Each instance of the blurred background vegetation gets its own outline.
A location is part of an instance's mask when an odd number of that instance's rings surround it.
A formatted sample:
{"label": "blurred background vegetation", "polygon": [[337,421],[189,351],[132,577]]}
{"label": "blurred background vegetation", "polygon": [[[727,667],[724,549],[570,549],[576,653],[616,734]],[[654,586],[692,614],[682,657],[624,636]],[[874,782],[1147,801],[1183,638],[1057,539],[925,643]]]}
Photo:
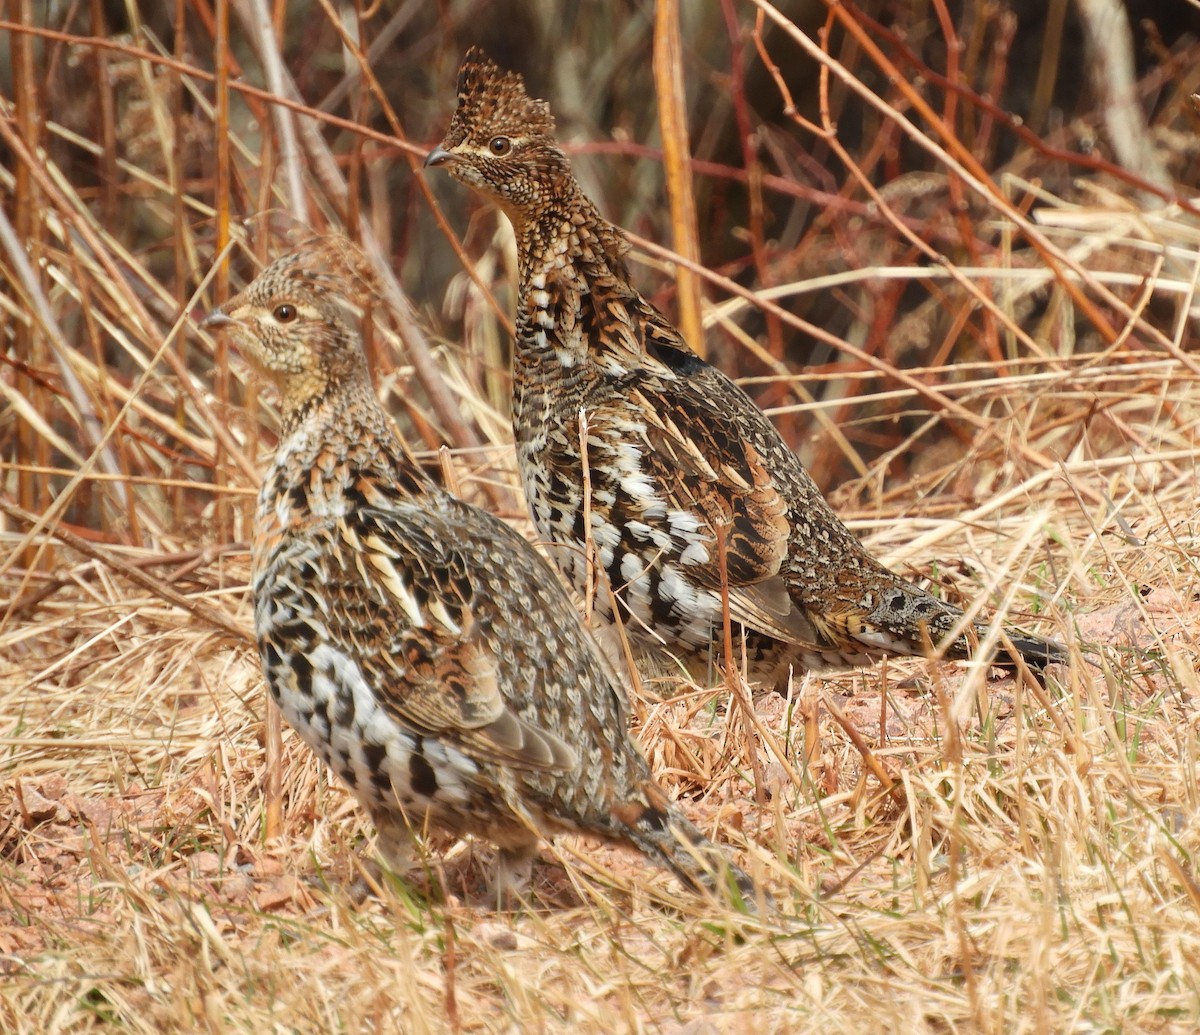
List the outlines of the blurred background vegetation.
{"label": "blurred background vegetation", "polygon": [[[665,198],[674,186],[663,173],[653,0],[373,0],[6,0],[0,34],[0,196],[9,226],[0,254],[2,494],[28,512],[95,539],[124,543],[244,540],[262,408],[250,377],[188,323],[305,230],[368,233],[395,276],[371,350],[390,402],[417,447],[451,446],[510,514],[523,512],[505,470],[508,334],[514,277],[503,218],[447,178],[421,174],[423,152],[440,138],[454,106],[454,74],[465,47],[478,42],[552,103],[562,140],[604,213],[634,234],[637,277],[660,306],[676,312],[674,267],[645,242],[681,247]],[[983,383],[1025,373],[1035,401],[1037,373],[1079,371],[1090,354],[1188,353],[1196,344],[1184,269],[1173,286],[1146,288],[1150,273],[1171,273],[1170,237],[1195,242],[1195,210],[1171,204],[1177,189],[1197,182],[1200,10],[1183,0],[1102,5],[1089,0],[859,2],[683,2],[677,27],[698,223],[688,232],[707,271],[775,300],[777,309],[740,299],[720,280],[705,286],[708,356],[748,385],[843,508],[877,506],[893,485],[963,499],[1023,478],[1037,458],[1005,453],[1002,418],[1043,422],[1048,456],[1071,451],[1064,434],[1088,431],[1092,449],[1126,434],[1094,401],[995,406]],[[1108,90],[1132,76],[1133,141],[1123,154]],[[1015,220],[1040,209],[1060,214],[1041,239]],[[1087,31],[1106,11],[1115,26],[1091,46]]]}

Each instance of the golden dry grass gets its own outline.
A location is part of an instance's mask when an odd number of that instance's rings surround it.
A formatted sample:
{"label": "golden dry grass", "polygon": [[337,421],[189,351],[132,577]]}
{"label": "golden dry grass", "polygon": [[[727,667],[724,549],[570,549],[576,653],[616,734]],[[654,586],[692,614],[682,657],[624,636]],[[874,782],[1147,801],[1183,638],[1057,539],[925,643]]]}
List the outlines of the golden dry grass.
{"label": "golden dry grass", "polygon": [[[0,1030],[18,1032],[470,1031],[545,1032],[1190,1032],[1200,1024],[1200,884],[1198,880],[1197,474],[1200,371],[1193,356],[1200,238],[1192,209],[1157,205],[1108,166],[1048,188],[1050,162],[1034,148],[985,173],[900,89],[865,103],[882,125],[921,115],[908,139],[940,148],[933,180],[875,191],[873,158],[843,152],[846,210],[771,251],[760,213],[748,215],[749,268],[770,273],[758,294],[701,267],[713,358],[746,375],[817,472],[851,474],[830,495],[880,556],[949,597],[1070,642],[1078,656],[1042,684],[917,661],[796,684],[791,700],[760,698],[752,723],[739,689],[647,680],[636,702],[636,731],[666,785],[773,893],[779,909],[759,917],[690,895],[633,854],[569,837],[543,849],[528,910],[498,914],[480,902],[488,848],[433,839],[425,888],[393,884],[358,904],[348,894],[371,833],[349,796],[285,733],[278,821],[266,785],[264,697],[249,634],[246,540],[257,466],[270,443],[271,402],[187,320],[226,289],[214,260],[228,236],[265,257],[282,246],[258,211],[296,212],[298,188],[313,226],[355,226],[337,168],[359,184],[368,227],[382,237],[430,216],[421,192],[388,202],[371,172],[403,151],[399,121],[369,132],[364,114],[319,138],[287,151],[275,104],[234,91],[226,107],[203,72],[232,57],[196,30],[165,64],[148,29],[109,48],[73,25],[71,42],[17,31],[0,135],[12,160],[0,173],[9,225],[31,264],[0,247],[5,344],[0,601]],[[507,430],[504,323],[512,276],[501,222],[472,208],[469,275],[456,268],[431,289],[432,248],[398,240],[384,250],[398,270],[372,346],[385,397],[411,436],[469,497],[525,525]],[[92,123],[45,122],[46,161],[32,160],[29,99],[51,91],[34,70],[105,55],[118,104]],[[756,5],[731,11],[749,62],[798,54],[860,85],[869,50],[801,47],[790,22],[754,40]],[[922,203],[963,193],[973,220],[951,262],[922,260],[920,244],[957,231]],[[242,29],[237,55],[262,83],[291,55]],[[809,122],[775,121],[774,158],[830,132],[818,102]],[[427,136],[448,117],[456,47],[441,43]],[[634,253],[648,283],[665,254],[647,240]],[[80,152],[117,178],[80,183]],[[422,315],[406,309],[399,284],[430,292]],[[393,149],[355,166],[363,142]],[[211,140],[205,164],[187,151],[199,136]],[[1196,77],[1180,71],[1170,89],[1182,97]],[[235,243],[236,280],[254,264]],[[464,2],[438,16],[477,14]]]}

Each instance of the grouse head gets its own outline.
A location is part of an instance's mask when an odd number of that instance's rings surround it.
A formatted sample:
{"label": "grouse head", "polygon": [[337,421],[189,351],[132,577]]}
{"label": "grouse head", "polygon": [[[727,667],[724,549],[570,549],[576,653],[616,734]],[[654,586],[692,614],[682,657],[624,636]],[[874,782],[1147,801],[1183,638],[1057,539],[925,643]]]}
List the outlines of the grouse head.
{"label": "grouse head", "polygon": [[364,254],[344,237],[315,238],[272,262],[246,288],[204,318],[200,325],[225,335],[249,362],[282,390],[286,410],[302,406],[341,382],[369,378],[361,337],[361,313],[371,297],[372,274]]}
{"label": "grouse head", "polygon": [[443,141],[426,157],[425,167],[443,166],[459,181],[493,198],[516,224],[559,196],[563,187],[574,182],[566,158],[554,139],[554,120],[547,102],[530,97],[520,74],[502,69],[479,48],[470,48],[460,69],[457,92],[459,104]]}

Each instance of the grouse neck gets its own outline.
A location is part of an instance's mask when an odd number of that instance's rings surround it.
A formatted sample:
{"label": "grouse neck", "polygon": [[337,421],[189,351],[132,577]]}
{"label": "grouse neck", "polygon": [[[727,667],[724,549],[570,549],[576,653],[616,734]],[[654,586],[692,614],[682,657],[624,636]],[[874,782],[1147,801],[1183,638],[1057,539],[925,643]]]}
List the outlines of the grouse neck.
{"label": "grouse neck", "polygon": [[344,371],[331,371],[324,367],[274,378],[281,395],[281,437],[286,437],[296,429],[315,422],[324,424],[340,419],[349,420],[353,414],[365,407],[377,405],[364,359],[361,363],[354,364]]}
{"label": "grouse neck", "polygon": [[622,279],[626,276],[623,256],[628,246],[621,231],[602,216],[597,208],[572,179],[568,190],[538,206],[536,210],[522,213],[512,220],[517,241],[519,275],[523,292],[533,288],[535,280],[570,265],[576,265],[590,280],[592,275],[608,273]]}
{"label": "grouse neck", "polygon": [[[329,482],[358,480],[363,477],[396,484],[406,495],[428,491],[433,484],[420,467],[402,439],[392,419],[382,407],[364,370],[363,376],[344,381],[327,383],[324,391],[292,406],[285,405],[275,467],[285,467],[295,480],[310,482],[319,479]],[[336,488],[328,483],[325,489]]]}

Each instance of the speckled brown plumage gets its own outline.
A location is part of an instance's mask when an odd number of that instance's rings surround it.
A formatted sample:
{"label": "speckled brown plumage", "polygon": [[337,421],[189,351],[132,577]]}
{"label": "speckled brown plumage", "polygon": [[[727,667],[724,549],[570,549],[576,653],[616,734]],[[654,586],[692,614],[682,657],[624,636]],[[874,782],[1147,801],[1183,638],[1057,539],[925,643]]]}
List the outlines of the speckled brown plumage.
{"label": "speckled brown plumage", "polygon": [[752,885],[667,799],[627,731],[625,693],[584,630],[556,576],[529,544],[501,521],[439,489],[420,471],[374,393],[361,343],[359,306],[370,294],[364,258],[348,241],[321,238],[273,262],[246,289],[206,320],[276,384],[282,396],[280,440],[260,493],[252,557],[256,632],[268,688],[290,724],[351,789],[376,822],[382,854],[396,868],[407,864],[410,834],[432,826],[489,840],[501,849],[501,889],[526,870],[539,838],[562,830],[584,831],[632,844],[693,885],[720,882],[727,871],[748,896]]}
{"label": "speckled brown plumage", "polygon": [[[475,48],[460,70],[457,108],[443,142],[426,160],[495,201],[512,221],[518,246],[519,294],[514,372],[514,428],[520,469],[534,521],[542,535],[560,547],[551,556],[583,592],[588,585],[588,548],[617,591],[628,635],[646,652],[666,648],[699,672],[711,672],[724,639],[723,584],[741,655],[744,644],[750,678],[780,684],[790,671],[831,669],[867,663],[883,655],[923,653],[924,633],[951,658],[969,658],[981,626],[950,638],[963,613],[882,567],[837,517],[773,425],[741,389],[691,350],[668,320],[633,288],[623,255],[627,247],[619,230],[604,219],[580,188],[555,138],[547,103],[529,97],[520,76],[501,69]],[[1064,647],[1034,636],[1009,633],[1016,647],[1034,667],[1067,659]],[[612,620],[608,596],[597,594],[597,611]],[[581,413],[586,423],[586,466],[581,445]]]}

